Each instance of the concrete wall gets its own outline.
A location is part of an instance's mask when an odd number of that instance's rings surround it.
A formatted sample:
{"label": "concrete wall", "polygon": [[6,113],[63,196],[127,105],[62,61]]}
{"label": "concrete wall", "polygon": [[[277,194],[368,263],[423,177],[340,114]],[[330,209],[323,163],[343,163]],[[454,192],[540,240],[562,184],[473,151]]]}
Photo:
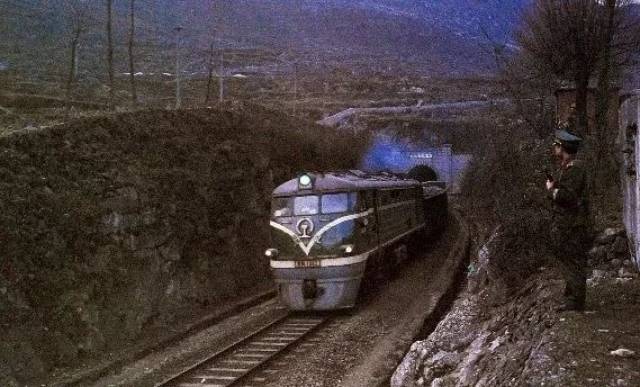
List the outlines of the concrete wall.
{"label": "concrete wall", "polygon": [[637,128],[640,121],[640,89],[636,91],[623,95],[620,109],[619,120],[620,127],[618,143],[622,152],[622,159],[621,178],[623,194],[623,219],[631,245],[636,267],[640,269],[640,185],[638,181],[640,177],[640,143]]}
{"label": "concrete wall", "polygon": [[405,138],[399,139],[387,134],[379,134],[373,140],[371,145],[360,164],[360,168],[366,171],[377,171],[384,170],[396,173],[407,173],[416,166],[424,165],[430,167],[437,175],[438,180],[446,182],[450,193],[458,193],[464,173],[471,160],[471,155],[465,154],[454,154],[451,144],[445,144],[439,147],[430,147],[417,144],[412,140]]}

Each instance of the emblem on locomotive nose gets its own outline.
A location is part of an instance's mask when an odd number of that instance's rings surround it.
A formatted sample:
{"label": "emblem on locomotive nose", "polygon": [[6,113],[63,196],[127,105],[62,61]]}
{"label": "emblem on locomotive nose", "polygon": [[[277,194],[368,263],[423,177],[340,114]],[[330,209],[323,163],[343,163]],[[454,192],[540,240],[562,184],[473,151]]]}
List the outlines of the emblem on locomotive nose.
{"label": "emblem on locomotive nose", "polygon": [[300,238],[311,238],[311,233],[312,233],[314,229],[314,225],[311,219],[307,218],[302,218],[298,222],[297,221],[296,228],[300,236]]}

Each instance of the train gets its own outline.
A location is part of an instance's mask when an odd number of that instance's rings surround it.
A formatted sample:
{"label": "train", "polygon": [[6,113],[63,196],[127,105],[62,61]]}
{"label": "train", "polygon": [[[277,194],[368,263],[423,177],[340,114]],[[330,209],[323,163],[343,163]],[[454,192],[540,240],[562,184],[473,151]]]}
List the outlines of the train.
{"label": "train", "polygon": [[410,251],[429,237],[443,230],[447,222],[447,190],[443,182],[424,182],[388,173],[369,173],[358,170],[325,172],[306,172],[280,185],[273,191],[270,221],[272,247],[265,250],[281,302],[289,309],[295,311],[323,311],[353,308],[365,282],[385,275],[410,255]]}

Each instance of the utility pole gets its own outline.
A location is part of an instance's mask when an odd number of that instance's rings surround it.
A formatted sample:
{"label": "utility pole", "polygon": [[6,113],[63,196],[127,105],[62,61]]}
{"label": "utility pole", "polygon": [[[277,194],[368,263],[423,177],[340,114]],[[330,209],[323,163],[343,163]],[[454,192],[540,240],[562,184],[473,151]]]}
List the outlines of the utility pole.
{"label": "utility pole", "polygon": [[298,84],[298,77],[297,70],[298,72],[298,67],[296,62],[295,61],[293,65],[294,67],[294,71],[293,94],[293,115],[295,116],[297,113],[297,104]]}
{"label": "utility pole", "polygon": [[135,78],[134,58],[135,28],[135,0],[130,0],[130,26],[128,47],[129,61],[130,81],[131,93],[131,97],[132,107],[135,108],[137,104],[137,94]]}
{"label": "utility pole", "polygon": [[175,61],[175,76],[176,82],[175,109],[180,109],[181,107],[182,98],[180,68],[180,46],[181,42],[180,33],[183,29],[180,25],[174,28],[176,36]]}
{"label": "utility pole", "polygon": [[218,17],[218,34],[220,55],[219,60],[220,61],[219,66],[218,82],[219,92],[219,101],[221,104],[224,100],[224,69],[225,71],[224,62],[224,46],[225,24],[225,2],[220,1],[217,3],[219,8]]}
{"label": "utility pole", "polygon": [[220,56],[219,79],[219,102],[223,102],[224,100],[224,53],[223,49],[221,49]]}
{"label": "utility pole", "polygon": [[208,59],[207,68],[208,66],[208,72],[206,93],[204,102],[206,106],[210,101],[211,93],[211,87],[213,78],[214,62],[214,47],[215,43],[213,41],[210,45]]}

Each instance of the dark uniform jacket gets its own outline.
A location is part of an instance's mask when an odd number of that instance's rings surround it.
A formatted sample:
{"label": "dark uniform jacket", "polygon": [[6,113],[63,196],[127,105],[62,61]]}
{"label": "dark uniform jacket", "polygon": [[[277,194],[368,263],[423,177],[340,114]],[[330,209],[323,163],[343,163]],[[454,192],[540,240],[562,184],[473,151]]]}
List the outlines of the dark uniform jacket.
{"label": "dark uniform jacket", "polygon": [[573,160],[567,165],[557,171],[555,178],[556,183],[554,189],[548,193],[553,203],[554,216],[553,217],[553,225],[556,231],[563,231],[574,230],[578,228],[585,232],[590,227],[589,214],[589,209],[587,197],[587,175],[583,161],[579,160]]}

